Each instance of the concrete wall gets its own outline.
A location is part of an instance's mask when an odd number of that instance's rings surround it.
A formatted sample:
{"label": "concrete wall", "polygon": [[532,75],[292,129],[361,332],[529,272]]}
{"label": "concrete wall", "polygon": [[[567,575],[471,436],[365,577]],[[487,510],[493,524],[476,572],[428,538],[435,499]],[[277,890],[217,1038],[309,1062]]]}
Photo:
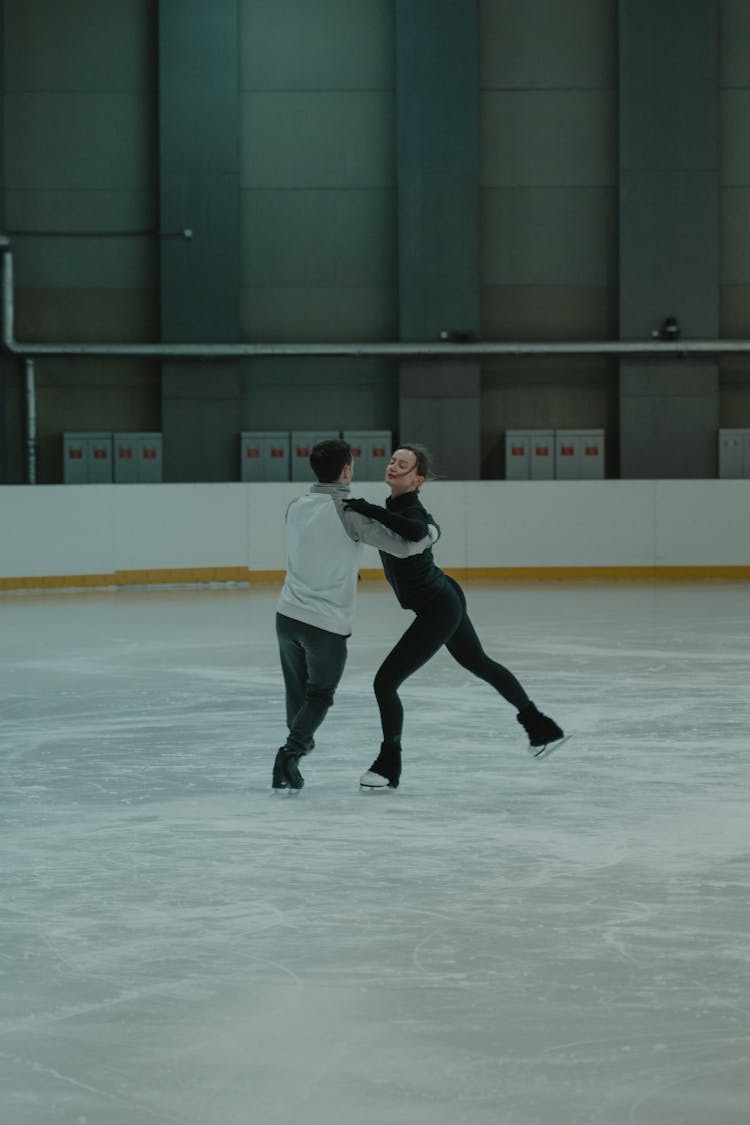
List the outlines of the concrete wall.
{"label": "concrete wall", "polygon": [[[750,336],[750,137],[747,126],[750,109],[750,7],[745,0],[722,0],[720,7],[719,65],[720,69],[721,176],[720,203],[721,220],[719,265],[720,271],[720,331],[723,336],[736,339]],[[739,427],[750,425],[750,362],[744,357],[725,357],[720,368],[720,425]]]}
{"label": "concrete wall", "polygon": [[[109,0],[105,5],[85,0],[12,0],[3,10],[4,86],[5,223],[14,241],[16,277],[16,331],[24,340],[144,340],[158,336],[158,178],[156,164],[156,44],[150,0]],[[39,364],[37,389],[39,480],[60,481],[59,434],[66,430],[160,429],[158,366],[126,359],[108,362],[62,359]],[[24,480],[23,399],[18,393],[19,365],[8,360],[8,481]]]}
{"label": "concrete wall", "polygon": [[[239,0],[241,251],[240,313],[244,337],[251,341],[307,341],[390,340],[398,338],[397,229],[395,138],[395,61],[393,4],[375,0]],[[397,370],[388,360],[332,361],[305,359],[245,363],[242,429],[299,430],[320,428],[345,429],[395,429],[398,415]]]}
{"label": "concrete wall", "polygon": [[239,0],[240,57],[242,244],[241,316],[246,337],[251,340],[308,340],[396,338],[397,332],[397,263],[393,5],[379,0],[320,0],[301,4],[296,0]]}
{"label": "concrete wall", "polygon": [[[423,491],[423,499],[443,529],[435,551],[437,563],[463,576],[508,578],[750,576],[750,490],[745,481],[604,481],[600,482],[434,482]],[[30,587],[280,579],[285,566],[284,512],[290,500],[307,489],[303,484],[235,484],[0,487],[0,590]],[[356,487],[355,493],[382,502],[383,486],[371,484]],[[366,548],[363,570],[380,570],[377,552]]]}
{"label": "concrete wall", "polygon": [[[392,0],[237,0],[237,107],[239,118],[239,313],[243,338],[252,341],[393,340],[399,334],[396,27]],[[14,237],[19,339],[144,341],[159,336],[159,4],[142,0],[3,0],[2,16],[4,212]],[[484,339],[616,338],[618,331],[618,137],[617,0],[479,0],[479,193],[481,333]],[[508,361],[482,363],[480,397],[481,475],[487,480],[504,476],[503,437],[506,429],[583,427],[607,430],[607,475],[619,475],[617,364],[600,360]],[[237,429],[308,429],[325,422],[333,429],[399,429],[398,369],[392,362],[296,360],[240,364],[236,398]],[[720,330],[724,336],[750,337],[750,148],[746,126],[750,81],[750,7],[745,0],[719,0],[720,213]],[[58,437],[64,430],[162,430],[160,365],[137,361],[102,362],[65,359],[38,364],[39,480],[54,484],[63,476]],[[3,356],[5,443],[0,442],[0,482],[24,481],[22,372],[17,361]],[[742,357],[720,365],[720,426],[750,426],[750,364]],[[206,412],[203,440],[210,443],[216,408]],[[197,207],[190,225],[211,223]],[[185,129],[197,118],[186,101]]]}

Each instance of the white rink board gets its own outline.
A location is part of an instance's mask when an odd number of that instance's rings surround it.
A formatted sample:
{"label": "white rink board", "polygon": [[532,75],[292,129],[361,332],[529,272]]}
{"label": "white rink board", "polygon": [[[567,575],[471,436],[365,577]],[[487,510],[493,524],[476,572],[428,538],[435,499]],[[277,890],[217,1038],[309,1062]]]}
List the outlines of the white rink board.
{"label": "white rink board", "polygon": [[[430,482],[422,491],[423,501],[441,525],[443,535],[434,553],[439,564],[448,568],[621,567],[747,566],[750,562],[750,486],[744,481],[452,482]],[[307,489],[305,484],[217,484],[0,487],[0,578],[103,574],[132,570],[246,567],[251,571],[282,571],[285,566],[284,512],[291,499]],[[387,493],[383,485],[368,483],[354,486],[353,493],[381,503]],[[364,566],[378,567],[377,553],[368,550]]]}

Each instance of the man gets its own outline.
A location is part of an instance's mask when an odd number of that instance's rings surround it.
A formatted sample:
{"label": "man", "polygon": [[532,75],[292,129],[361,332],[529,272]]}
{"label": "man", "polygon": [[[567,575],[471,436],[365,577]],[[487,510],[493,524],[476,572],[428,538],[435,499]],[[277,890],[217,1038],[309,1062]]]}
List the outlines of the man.
{"label": "man", "polygon": [[355,511],[345,510],[354,469],[351,447],[345,440],[331,439],[319,443],[311,450],[310,463],[318,482],[306,494],[291,503],[286,513],[288,548],[287,575],[277,604],[276,627],[286,694],[287,741],[277,752],[272,774],[272,789],[301,789],[304,783],[298,760],[313,749],[315,733],[330,708],[345,665],[355,606],[358,575],[364,543],[401,558],[417,554],[432,546],[440,532],[431,525],[427,535],[415,542],[407,541],[390,528]]}

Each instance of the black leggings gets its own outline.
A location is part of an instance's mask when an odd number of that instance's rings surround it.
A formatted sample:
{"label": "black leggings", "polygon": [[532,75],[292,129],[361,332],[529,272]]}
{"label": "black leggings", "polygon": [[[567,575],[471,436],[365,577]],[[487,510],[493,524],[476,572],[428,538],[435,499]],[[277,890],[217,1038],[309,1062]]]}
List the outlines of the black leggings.
{"label": "black leggings", "polygon": [[417,613],[415,619],[380,666],[374,681],[374,689],[380,712],[384,741],[400,741],[403,724],[403,709],[397,690],[405,680],[421,667],[444,645],[460,665],[495,688],[506,700],[520,711],[530,702],[525,690],[509,670],[490,659],[484,651],[466,610],[466,602],[461,586],[446,575],[446,588]]}

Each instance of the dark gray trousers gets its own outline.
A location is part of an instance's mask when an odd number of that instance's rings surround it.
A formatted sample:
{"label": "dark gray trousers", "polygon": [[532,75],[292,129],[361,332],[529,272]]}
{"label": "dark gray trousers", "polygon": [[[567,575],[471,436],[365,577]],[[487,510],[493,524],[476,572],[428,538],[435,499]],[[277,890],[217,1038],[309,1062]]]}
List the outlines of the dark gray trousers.
{"label": "dark gray trousers", "polygon": [[308,754],[314,745],[314,735],[333,703],[334,694],[343,673],[347,656],[347,638],[276,613],[276,629],[286,694],[286,718],[289,731],[286,747],[300,755]]}

